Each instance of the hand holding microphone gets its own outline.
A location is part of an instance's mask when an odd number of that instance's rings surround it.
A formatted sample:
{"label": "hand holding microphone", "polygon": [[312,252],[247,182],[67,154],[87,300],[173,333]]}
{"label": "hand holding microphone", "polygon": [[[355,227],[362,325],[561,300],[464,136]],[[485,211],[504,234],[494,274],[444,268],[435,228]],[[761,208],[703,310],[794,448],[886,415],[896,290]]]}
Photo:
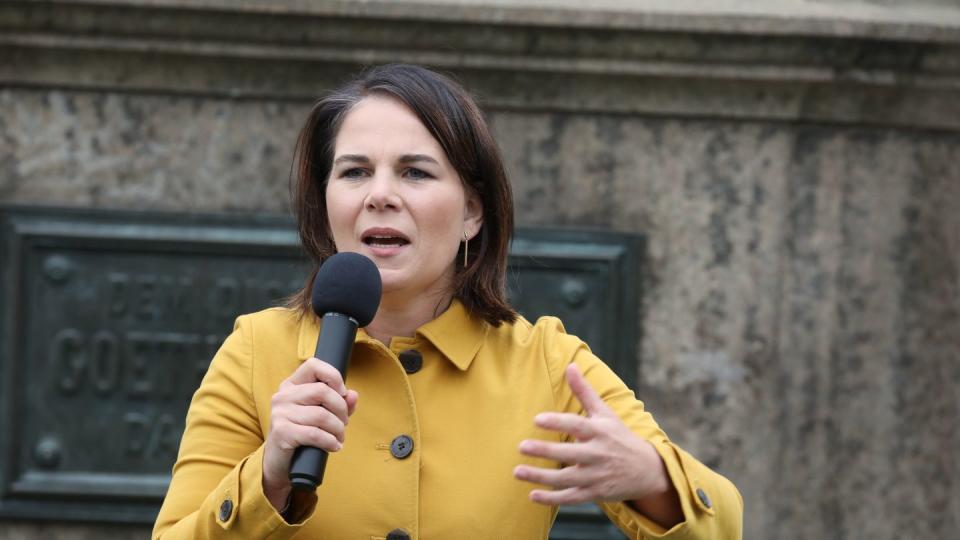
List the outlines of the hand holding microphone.
{"label": "hand holding microphone", "polygon": [[381,287],[379,271],[372,261],[361,255],[353,253],[339,253],[326,260],[315,278],[312,293],[312,308],[323,320],[314,358],[307,360],[280,386],[272,401],[271,428],[265,444],[263,482],[264,491],[274,507],[281,509],[291,488],[311,491],[322,482],[328,452],[335,452],[341,448],[348,419],[355,409],[358,397],[355,391],[348,391],[344,383],[356,330],[372,321],[379,306]]}
{"label": "hand holding microphone", "polygon": [[349,416],[353,414],[358,402],[358,394],[352,390],[347,390],[341,374],[329,364],[316,358],[311,358],[302,363],[290,377],[283,381],[271,400],[271,416],[270,431],[266,439],[263,462],[263,488],[266,496],[277,510],[282,510],[292,486],[289,477],[290,467],[297,447],[312,447],[331,452],[337,452],[343,443]]}

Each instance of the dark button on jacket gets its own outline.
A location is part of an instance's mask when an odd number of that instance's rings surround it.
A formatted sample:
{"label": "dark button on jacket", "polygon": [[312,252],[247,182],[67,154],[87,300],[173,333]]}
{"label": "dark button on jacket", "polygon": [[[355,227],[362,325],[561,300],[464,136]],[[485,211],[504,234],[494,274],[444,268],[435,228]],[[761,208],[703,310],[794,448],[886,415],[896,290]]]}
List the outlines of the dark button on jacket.
{"label": "dark button on jacket", "polygon": [[422,368],[423,360],[421,353],[413,348],[400,353],[399,359],[406,373],[411,374],[418,372]]}
{"label": "dark button on jacket", "polygon": [[387,533],[386,540],[409,540],[410,538],[409,534],[405,530],[401,529],[395,529]]}
{"label": "dark button on jacket", "polygon": [[390,450],[392,455],[398,459],[403,459],[408,457],[412,453],[414,445],[412,439],[406,435],[401,435],[392,440]]}
{"label": "dark button on jacket", "polygon": [[222,503],[219,509],[218,519],[222,522],[226,522],[230,517],[232,513],[233,505],[232,501],[226,498]]}
{"label": "dark button on jacket", "polygon": [[706,493],[701,487],[696,490],[696,494],[700,500],[706,508],[712,508],[712,503],[710,499]]}

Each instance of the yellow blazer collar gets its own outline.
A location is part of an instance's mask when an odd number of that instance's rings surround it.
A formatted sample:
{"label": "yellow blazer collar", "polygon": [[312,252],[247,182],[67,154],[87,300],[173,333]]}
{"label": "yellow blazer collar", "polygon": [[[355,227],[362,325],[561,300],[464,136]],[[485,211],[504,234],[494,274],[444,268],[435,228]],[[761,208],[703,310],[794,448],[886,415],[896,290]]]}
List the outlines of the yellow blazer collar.
{"label": "yellow blazer collar", "polygon": [[[489,327],[487,323],[472,316],[458,299],[454,299],[448,309],[438,317],[417,329],[416,333],[430,342],[448,359],[462,371],[467,370],[482,345]],[[319,332],[319,319],[315,316],[306,316],[301,321],[298,344],[298,355],[302,361],[313,356]],[[377,341],[360,328],[355,339],[355,343],[373,344]]]}

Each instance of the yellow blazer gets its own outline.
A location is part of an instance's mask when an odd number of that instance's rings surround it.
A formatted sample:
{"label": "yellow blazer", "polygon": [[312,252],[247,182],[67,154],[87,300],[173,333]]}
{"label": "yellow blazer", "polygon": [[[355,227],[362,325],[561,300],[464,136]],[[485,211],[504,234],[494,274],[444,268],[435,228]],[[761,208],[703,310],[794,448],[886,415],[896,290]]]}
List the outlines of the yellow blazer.
{"label": "yellow blazer", "polygon": [[[346,383],[361,396],[347,429],[344,448],[329,457],[324,482],[298,524],[288,524],[265,499],[261,484],[263,443],[269,428],[271,398],[282,381],[313,353],[320,328],[315,317],[298,319],[294,312],[278,307],[238,318],[233,331],[217,354],[192,401],[172,481],[152,534],[154,539],[258,538],[385,539],[391,531],[403,530],[413,539],[545,539],[558,510],[528,501],[532,485],[513,478],[512,471],[520,463],[555,467],[559,464],[519,454],[518,443],[525,438],[560,440],[563,435],[534,427],[533,415],[545,411],[583,412],[563,376],[567,364],[576,363],[594,389],[634,432],[650,441],[658,451],[679,494],[685,520],[667,531],[623,503],[600,503],[601,508],[629,538],[730,539],[741,537],[742,500],[735,486],[672,443],[628,387],[576,337],[567,335],[558,319],[544,316],[534,325],[523,319],[495,328],[472,317],[456,300],[444,314],[420,328],[413,338],[393,338],[389,348],[359,330]],[[423,359],[418,371],[408,374],[399,357],[412,349]],[[409,369],[417,354],[405,354]]]}

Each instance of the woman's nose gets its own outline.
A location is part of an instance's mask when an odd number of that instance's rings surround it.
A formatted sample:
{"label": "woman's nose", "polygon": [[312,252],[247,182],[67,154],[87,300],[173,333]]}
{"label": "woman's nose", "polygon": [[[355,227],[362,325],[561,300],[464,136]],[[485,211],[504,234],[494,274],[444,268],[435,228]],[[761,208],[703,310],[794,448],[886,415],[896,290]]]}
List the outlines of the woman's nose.
{"label": "woman's nose", "polygon": [[364,204],[367,210],[398,210],[402,205],[402,200],[397,192],[395,180],[390,173],[382,173],[378,171],[371,179],[368,185],[368,192]]}

